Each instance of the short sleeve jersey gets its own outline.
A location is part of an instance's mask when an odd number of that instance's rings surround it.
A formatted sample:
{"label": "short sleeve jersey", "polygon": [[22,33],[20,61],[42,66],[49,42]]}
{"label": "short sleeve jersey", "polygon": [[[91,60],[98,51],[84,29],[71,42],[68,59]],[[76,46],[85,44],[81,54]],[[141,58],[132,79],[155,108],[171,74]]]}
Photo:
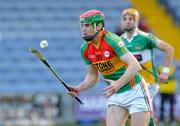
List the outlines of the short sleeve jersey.
{"label": "short sleeve jersey", "polygon": [[[93,64],[95,67],[101,74],[105,79],[117,80],[118,79],[123,75],[125,71],[127,66],[120,58],[121,57],[127,53],[128,51],[123,41],[116,35],[110,32],[104,31],[102,31],[99,44],[100,45],[96,46],[92,43],[94,42],[84,42],[82,46],[81,47],[81,53],[84,60],[87,65]],[[141,81],[142,77],[138,74],[136,74],[134,78],[133,78],[124,86],[118,91],[119,93],[132,88],[133,87],[138,83]]]}
{"label": "short sleeve jersey", "polygon": [[[156,46],[158,38],[155,36],[149,33],[146,33],[141,31],[137,31],[137,35],[130,41],[128,41],[124,33],[121,37],[124,41],[126,45],[126,46],[131,53],[136,57],[140,64],[141,64],[149,70],[152,71],[157,77],[157,73],[158,73],[155,67],[154,62],[153,52],[153,48],[154,48],[158,47]],[[146,71],[147,70],[142,69],[140,72],[140,73],[146,81],[147,83],[152,84],[157,83],[157,79],[151,74]]]}

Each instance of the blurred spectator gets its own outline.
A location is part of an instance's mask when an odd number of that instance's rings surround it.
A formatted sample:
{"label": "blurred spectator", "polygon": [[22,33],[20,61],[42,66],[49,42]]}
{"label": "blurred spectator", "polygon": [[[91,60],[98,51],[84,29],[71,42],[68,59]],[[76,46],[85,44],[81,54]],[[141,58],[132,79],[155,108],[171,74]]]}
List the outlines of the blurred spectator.
{"label": "blurred spectator", "polygon": [[[164,126],[165,117],[164,116],[164,106],[167,100],[169,102],[170,106],[170,121],[169,119],[170,123],[169,122],[170,126],[175,126],[176,124],[174,116],[174,110],[175,96],[174,98],[176,91],[176,83],[177,83],[174,75],[175,71],[175,66],[173,65],[170,66],[170,71],[168,80],[168,84],[160,84],[160,90],[161,100],[160,115],[160,126]],[[163,71],[162,70],[162,68],[160,68],[159,72]]]}

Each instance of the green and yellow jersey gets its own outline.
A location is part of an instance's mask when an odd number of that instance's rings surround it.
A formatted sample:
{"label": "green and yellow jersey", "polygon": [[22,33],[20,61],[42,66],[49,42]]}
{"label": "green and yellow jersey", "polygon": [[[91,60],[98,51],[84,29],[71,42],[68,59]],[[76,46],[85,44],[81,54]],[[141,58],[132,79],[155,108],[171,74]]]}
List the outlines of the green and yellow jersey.
{"label": "green and yellow jersey", "polygon": [[[131,53],[136,57],[140,64],[141,64],[149,70],[153,72],[156,75],[158,75],[158,73],[156,69],[154,64],[153,49],[157,47],[157,42],[158,38],[151,34],[147,33],[138,30],[137,29],[133,35],[133,36],[130,40],[128,39],[126,33],[124,33],[121,37],[125,43],[126,46]],[[157,79],[151,74],[146,71],[147,70],[142,69],[140,72],[140,73],[143,77],[147,83],[152,84],[153,84],[157,83]]]}
{"label": "green and yellow jersey", "polygon": [[[105,79],[117,80],[118,79],[125,73],[127,66],[120,58],[121,57],[128,52],[128,51],[125,45],[120,38],[116,35],[112,33],[106,31],[102,31],[101,34],[99,43],[96,46],[92,41],[90,42],[84,42],[82,46],[81,47],[81,53],[84,60],[87,65],[93,64],[95,67],[101,74]],[[123,92],[126,90],[133,88],[136,84],[140,82],[142,78],[139,74],[136,74],[134,78],[133,78],[124,86],[120,89],[119,89],[118,93]]]}

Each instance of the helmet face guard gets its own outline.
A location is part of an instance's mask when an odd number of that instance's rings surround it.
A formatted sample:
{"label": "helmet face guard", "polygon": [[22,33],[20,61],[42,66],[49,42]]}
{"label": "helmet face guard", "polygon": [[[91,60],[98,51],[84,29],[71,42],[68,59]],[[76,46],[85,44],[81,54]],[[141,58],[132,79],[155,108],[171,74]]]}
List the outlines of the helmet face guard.
{"label": "helmet face guard", "polygon": [[[80,16],[80,28],[82,31],[81,23],[83,23],[88,24],[93,26],[94,29],[99,23],[102,23],[103,27],[104,25],[104,15],[101,11],[95,10],[90,10],[92,11],[88,11],[81,15]],[[94,34],[95,35],[87,36],[83,36],[83,39],[87,41],[91,41],[99,32],[99,31]]]}

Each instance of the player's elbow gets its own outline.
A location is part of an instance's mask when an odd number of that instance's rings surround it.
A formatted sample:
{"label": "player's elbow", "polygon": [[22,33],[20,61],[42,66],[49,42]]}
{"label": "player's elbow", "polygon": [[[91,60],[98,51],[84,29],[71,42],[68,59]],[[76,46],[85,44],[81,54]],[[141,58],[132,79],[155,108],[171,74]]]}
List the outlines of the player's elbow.
{"label": "player's elbow", "polygon": [[170,46],[170,50],[173,54],[174,51],[174,47]]}
{"label": "player's elbow", "polygon": [[90,79],[92,82],[93,83],[97,83],[99,79],[99,75],[97,74],[93,74],[90,78]]}
{"label": "player's elbow", "polygon": [[165,52],[169,52],[173,53],[174,51],[174,47],[172,45],[168,44],[165,45],[161,47],[164,47]]}
{"label": "player's elbow", "polygon": [[173,48],[170,44],[165,51],[166,55],[171,56],[175,55],[174,54],[174,46]]}
{"label": "player's elbow", "polygon": [[166,50],[173,51],[174,51],[174,47],[172,45],[168,44],[167,44],[164,46]]}

